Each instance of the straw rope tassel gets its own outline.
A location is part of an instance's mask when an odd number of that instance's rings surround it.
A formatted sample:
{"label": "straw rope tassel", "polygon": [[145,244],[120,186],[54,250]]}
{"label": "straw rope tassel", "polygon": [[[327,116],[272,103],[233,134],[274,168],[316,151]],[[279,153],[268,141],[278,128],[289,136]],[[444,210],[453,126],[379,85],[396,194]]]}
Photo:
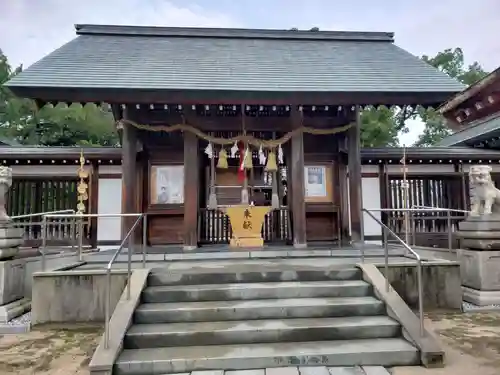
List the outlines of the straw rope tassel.
{"label": "straw rope tassel", "polygon": [[265,170],[268,171],[277,171],[277,169],[276,154],[274,150],[273,150],[269,152],[266,167],[265,165]]}
{"label": "straw rope tassel", "polygon": [[217,166],[218,169],[228,169],[227,153],[225,149],[223,148],[222,148],[219,153],[218,161]]}

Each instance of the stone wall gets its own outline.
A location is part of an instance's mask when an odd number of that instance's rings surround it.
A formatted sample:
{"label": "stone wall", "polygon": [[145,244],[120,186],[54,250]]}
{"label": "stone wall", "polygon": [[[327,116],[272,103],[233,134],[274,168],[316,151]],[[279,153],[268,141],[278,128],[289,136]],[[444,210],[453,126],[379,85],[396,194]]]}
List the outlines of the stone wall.
{"label": "stone wall", "polygon": [[[41,272],[33,274],[32,324],[51,323],[96,322],[104,321],[105,314],[106,286],[107,279],[105,270],[73,270],[69,271]],[[111,312],[113,311],[126,284],[127,276],[126,270],[112,271],[111,280]]]}
{"label": "stone wall", "polygon": [[[35,256],[23,258],[0,261],[0,302],[6,303],[23,298],[31,299],[32,293],[32,283],[33,273],[37,272],[41,270],[41,256]],[[46,270],[53,270],[64,266],[75,263],[78,259],[77,254],[54,254],[46,256]]]}
{"label": "stone wall", "polygon": [[[462,305],[462,294],[460,272],[460,265],[454,261],[436,265],[434,261],[431,267],[423,265],[422,273],[423,281],[424,305],[424,310],[428,311],[435,309],[460,309]],[[391,265],[389,269],[389,274],[388,278],[392,286],[408,305],[413,309],[418,309],[418,296],[417,267],[412,265]],[[378,268],[385,275],[385,270],[383,266]]]}

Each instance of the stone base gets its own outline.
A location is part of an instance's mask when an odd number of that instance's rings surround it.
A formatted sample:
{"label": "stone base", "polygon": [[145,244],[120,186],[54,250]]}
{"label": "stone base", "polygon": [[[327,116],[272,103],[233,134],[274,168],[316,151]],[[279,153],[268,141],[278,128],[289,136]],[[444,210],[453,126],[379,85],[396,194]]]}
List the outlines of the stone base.
{"label": "stone base", "polygon": [[183,247],[183,251],[186,252],[190,252],[194,251],[199,247],[195,246],[191,246],[185,245]]}
{"label": "stone base", "polygon": [[0,224],[0,260],[12,258],[17,254],[19,250],[19,246],[23,244],[23,236],[24,228],[17,228],[13,227],[8,224],[2,223],[4,224]]}
{"label": "stone base", "polygon": [[13,302],[0,306],[0,323],[6,323],[30,310],[31,306],[31,300],[23,298]]}
{"label": "stone base", "polygon": [[238,238],[231,238],[230,243],[230,247],[237,248],[261,248],[264,246],[264,242],[262,238],[250,237],[244,238],[246,237],[242,237]]}
{"label": "stone base", "polygon": [[474,289],[466,287],[462,287],[464,301],[471,303],[475,305],[479,306],[500,305],[500,291],[486,291]]}
{"label": "stone base", "polygon": [[460,269],[462,285],[474,289],[484,291],[500,291],[500,251],[471,250],[457,249],[457,257],[460,264]]}
{"label": "stone base", "polygon": [[459,223],[459,230],[457,235],[460,240],[460,244],[462,248],[481,250],[500,250],[500,215],[494,214],[495,215],[470,216],[464,221]]}
{"label": "stone base", "polygon": [[24,297],[25,290],[24,289],[25,283],[26,263],[26,259],[14,259],[12,260],[6,260],[0,261],[0,306],[8,304]]}
{"label": "stone base", "polygon": [[307,243],[294,243],[293,247],[296,249],[306,249],[308,247]]}

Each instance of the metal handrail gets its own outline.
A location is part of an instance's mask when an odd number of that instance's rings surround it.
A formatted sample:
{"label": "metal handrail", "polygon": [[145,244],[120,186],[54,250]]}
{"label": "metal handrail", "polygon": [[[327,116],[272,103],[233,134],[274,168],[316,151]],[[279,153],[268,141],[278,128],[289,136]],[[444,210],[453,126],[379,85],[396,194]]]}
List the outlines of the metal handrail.
{"label": "metal handrail", "polygon": [[446,212],[448,241],[448,251],[452,253],[453,245],[453,235],[451,221],[451,212],[470,213],[470,211],[458,209],[442,208],[438,207],[420,206],[414,206],[411,208],[385,208],[369,209],[369,211],[374,212],[398,212],[411,213],[412,230],[412,238],[413,246],[415,246],[416,235],[415,218],[413,213],[418,212]]}
{"label": "metal handrail", "polygon": [[65,210],[61,210],[51,211],[36,213],[27,214],[14,216],[10,216],[10,219],[14,220],[19,219],[31,217],[44,216],[44,215],[55,214],[74,213],[75,213],[75,210],[71,209],[67,209]]}
{"label": "metal handrail", "polygon": [[[75,224],[77,219],[79,226],[78,239],[78,260],[82,262],[83,234],[83,218],[93,218],[106,217],[110,218],[117,217],[141,217],[144,215],[141,213],[99,214],[82,214],[78,213],[74,214],[50,214],[46,214],[42,216],[42,245],[41,249],[42,259],[42,271],[45,271],[46,260],[45,257],[46,253],[47,231],[47,218],[75,218]],[[146,254],[145,245],[144,247],[144,253],[143,257],[145,258]],[[76,231],[76,225],[72,226]]]}
{"label": "metal handrail", "polygon": [[[131,236],[140,222],[143,221],[144,214],[141,214],[136,220],[122,241],[119,247],[113,255],[106,268],[106,280],[105,319],[104,345],[107,350],[109,346],[109,324],[111,312],[110,313],[111,307],[110,308],[111,300],[111,272],[112,266],[115,261],[128,241],[128,246],[127,275],[127,300],[130,300],[131,290],[131,268],[132,250],[133,240]],[[146,254],[144,250],[142,254]],[[143,246],[145,248],[144,243]]]}
{"label": "metal handrail", "polygon": [[[366,213],[376,222],[381,226],[384,238],[385,275],[386,283],[386,291],[390,292],[389,273],[389,258],[387,238],[387,233],[391,234],[404,248],[414,255],[417,262],[417,278],[418,300],[419,311],[420,329],[420,334],[423,338],[425,334],[424,318],[423,297],[422,265],[421,257],[404,241],[393,231],[372,213],[371,210],[363,208],[362,211]],[[374,212],[379,211],[375,209]]]}

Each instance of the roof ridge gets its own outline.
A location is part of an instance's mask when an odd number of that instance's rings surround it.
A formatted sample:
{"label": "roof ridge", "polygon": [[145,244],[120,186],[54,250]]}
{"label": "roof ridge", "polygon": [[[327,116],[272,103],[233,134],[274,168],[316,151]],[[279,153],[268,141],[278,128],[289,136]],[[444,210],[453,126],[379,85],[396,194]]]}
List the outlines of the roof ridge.
{"label": "roof ridge", "polygon": [[269,29],[222,28],[184,27],[137,26],[111,25],[83,24],[76,24],[75,27],[77,35],[110,35],[133,36],[177,37],[218,38],[245,39],[272,39],[295,40],[322,40],[326,41],[330,40],[365,41],[377,41],[394,42],[394,33],[390,32],[339,31],[328,31]]}

